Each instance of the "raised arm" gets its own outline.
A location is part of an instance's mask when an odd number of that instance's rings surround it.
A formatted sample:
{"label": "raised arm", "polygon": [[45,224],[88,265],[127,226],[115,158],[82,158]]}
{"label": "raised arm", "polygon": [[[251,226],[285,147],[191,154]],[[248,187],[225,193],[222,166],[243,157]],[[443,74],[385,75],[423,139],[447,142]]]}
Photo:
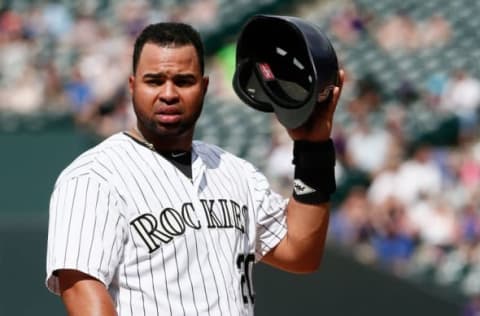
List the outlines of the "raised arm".
{"label": "raised arm", "polygon": [[[305,125],[292,130],[287,130],[290,136],[294,141],[301,159],[294,158],[297,162],[296,180],[305,180],[295,184],[300,186],[299,190],[305,190],[305,183],[308,191],[311,186],[318,194],[314,193],[314,197],[305,199],[302,195],[294,194],[287,205],[287,231],[286,235],[275,248],[263,257],[262,261],[275,267],[294,273],[306,273],[316,271],[321,261],[327,232],[330,206],[328,201],[329,191],[333,186],[329,183],[333,176],[333,166],[331,162],[333,146],[330,140],[334,113],[340,96],[344,78],[344,71],[339,70],[339,85],[334,88],[332,102],[325,108],[318,107]],[[318,161],[318,165],[313,166],[312,160]],[[325,193],[321,191],[327,189]]]}
{"label": "raised arm", "polygon": [[61,296],[69,316],[82,316],[86,315],[93,316],[116,316],[117,314],[112,300],[104,284],[98,280],[81,272],[74,270],[59,270],[57,273],[59,279]]}

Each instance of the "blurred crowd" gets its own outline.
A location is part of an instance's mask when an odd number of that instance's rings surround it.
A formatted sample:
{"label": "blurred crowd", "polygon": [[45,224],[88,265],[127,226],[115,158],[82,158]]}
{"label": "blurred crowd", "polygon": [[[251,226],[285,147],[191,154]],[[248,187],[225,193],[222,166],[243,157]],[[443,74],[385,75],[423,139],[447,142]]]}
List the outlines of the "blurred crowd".
{"label": "blurred crowd", "polygon": [[131,57],[134,38],[144,26],[155,21],[188,21],[200,29],[207,26],[217,11],[216,0],[201,1],[197,0],[183,1],[141,1],[99,1],[59,2],[55,1],[29,2],[16,1],[4,6],[0,12],[0,113],[11,113],[25,115],[50,112],[72,115],[79,126],[104,137],[131,125],[133,119],[127,87],[128,77],[131,72]]}
{"label": "blurred crowd", "polygon": [[[453,285],[468,295],[480,295],[480,145],[479,128],[480,82],[475,73],[466,68],[434,72],[419,82],[401,84],[393,97],[387,98],[382,91],[384,83],[373,75],[361,77],[346,66],[347,78],[335,128],[333,135],[337,150],[336,178],[342,194],[334,203],[329,234],[331,241],[350,249],[358,260],[383,267],[400,276],[413,277],[426,277],[441,285]],[[131,70],[132,41],[141,29],[150,22],[166,20],[187,21],[200,29],[207,28],[218,12],[218,0],[186,0],[177,1],[84,1],[77,5],[51,1],[5,7],[0,13],[0,113],[34,114],[40,112],[64,113],[73,116],[78,125],[103,137],[132,126],[134,118],[126,83]],[[451,41],[456,31],[454,25],[444,16],[433,11],[429,17],[420,20],[412,18],[408,11],[400,10],[388,16],[379,16],[361,9],[348,1],[328,17],[328,27],[333,40],[346,49],[353,47],[368,37],[388,56],[400,52],[415,54],[431,48],[441,49]],[[292,170],[291,159],[292,143],[274,118],[272,124],[273,140],[265,171],[274,181],[276,188],[286,194],[290,194]],[[451,118],[456,125],[454,141],[442,146],[413,136],[409,129],[419,108],[433,117]],[[230,87],[233,46],[227,46],[224,51],[208,61],[209,73],[214,81],[209,91],[231,103],[235,97]]]}
{"label": "blurred crowd", "polygon": [[[331,241],[350,249],[361,262],[380,265],[398,275],[412,277],[427,276],[437,284],[458,286],[466,294],[480,293],[480,187],[480,142],[477,113],[479,104],[480,82],[462,72],[451,75],[443,89],[435,111],[452,111],[451,115],[458,123],[457,138],[455,143],[448,146],[436,146],[421,139],[409,139],[405,130],[408,107],[400,104],[383,104],[380,96],[365,98],[357,94],[337,111],[347,111],[350,121],[348,125],[335,124],[334,129],[334,139],[337,150],[336,176],[339,187],[349,180],[349,186],[335,205],[329,230]],[[266,169],[286,194],[290,189],[292,169],[290,164],[292,144],[280,128],[276,129],[275,143]],[[459,110],[467,94],[472,98],[467,102],[476,104],[465,113]],[[463,88],[464,80],[470,82],[476,93],[457,93]],[[422,104],[426,107],[430,96],[421,97]],[[463,127],[462,116],[469,119],[468,127]],[[383,120],[375,122],[375,117],[381,113]],[[359,111],[357,107],[370,107],[367,111]],[[347,85],[359,84],[348,80]],[[372,100],[380,104],[373,107]]]}
{"label": "blurred crowd", "polygon": [[[398,78],[399,89],[390,97],[382,93],[384,86],[373,74],[363,78],[350,71],[347,64],[347,79],[343,99],[338,109],[334,129],[334,139],[337,150],[336,176],[341,195],[335,199],[328,239],[334,244],[345,248],[362,262],[379,266],[401,277],[407,277],[457,289],[466,295],[480,295],[480,136],[479,132],[480,82],[475,73],[463,68],[434,72],[429,77],[404,87]],[[386,54],[397,54],[400,49],[406,54],[414,54],[426,49],[440,49],[447,44],[455,30],[446,18],[434,12],[426,21],[413,20],[404,10],[388,16],[376,16],[369,12],[362,12],[351,2],[330,15],[327,25],[333,40],[344,44],[342,48],[346,50],[369,37]],[[292,143],[274,121],[274,141],[266,170],[285,194],[291,191],[292,173],[291,161]],[[420,113],[432,119],[439,118],[453,122],[452,140],[441,145],[409,132],[410,120],[420,120],[413,113]],[[479,306],[472,301],[471,309]],[[432,133],[446,133],[440,129]]]}
{"label": "blurred crowd", "polygon": [[338,40],[348,44],[353,45],[362,37],[362,33],[369,32],[381,48],[389,52],[401,51],[412,52],[418,50],[444,46],[449,41],[452,35],[452,28],[448,20],[440,13],[434,12],[425,19],[417,20],[412,17],[406,9],[399,9],[392,14],[386,16],[378,17],[370,11],[359,9],[354,2],[348,2],[343,7],[334,14],[330,20],[330,31]]}

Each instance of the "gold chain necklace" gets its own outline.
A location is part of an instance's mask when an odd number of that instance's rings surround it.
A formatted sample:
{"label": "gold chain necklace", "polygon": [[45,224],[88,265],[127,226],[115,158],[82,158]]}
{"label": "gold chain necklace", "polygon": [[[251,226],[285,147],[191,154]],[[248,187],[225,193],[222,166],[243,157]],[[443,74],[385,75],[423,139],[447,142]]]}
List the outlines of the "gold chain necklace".
{"label": "gold chain necklace", "polygon": [[[154,151],[156,151],[156,150],[153,144],[147,141],[143,134],[141,132],[136,125],[135,127],[134,125],[133,130],[134,130],[136,135],[132,135],[141,142],[150,149]],[[132,134],[131,132],[130,134]]]}

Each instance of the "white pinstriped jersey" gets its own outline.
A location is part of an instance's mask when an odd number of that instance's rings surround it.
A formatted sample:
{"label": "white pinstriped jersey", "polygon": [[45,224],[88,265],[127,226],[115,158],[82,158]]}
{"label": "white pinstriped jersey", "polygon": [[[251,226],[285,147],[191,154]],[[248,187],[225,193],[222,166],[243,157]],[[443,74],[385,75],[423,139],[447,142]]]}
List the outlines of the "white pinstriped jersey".
{"label": "white pinstriped jersey", "polygon": [[254,292],[252,286],[252,265],[276,245],[286,233],[285,213],[286,201],[271,190],[265,177],[247,162],[214,146],[195,141],[192,148],[192,179],[188,178],[162,156],[142,145],[123,133],[118,133],[81,155],[63,171],[57,181],[51,198],[47,258],[47,287],[55,293],[59,293],[58,280],[54,272],[59,269],[75,269],[95,277],[107,286],[119,315],[253,315]]}

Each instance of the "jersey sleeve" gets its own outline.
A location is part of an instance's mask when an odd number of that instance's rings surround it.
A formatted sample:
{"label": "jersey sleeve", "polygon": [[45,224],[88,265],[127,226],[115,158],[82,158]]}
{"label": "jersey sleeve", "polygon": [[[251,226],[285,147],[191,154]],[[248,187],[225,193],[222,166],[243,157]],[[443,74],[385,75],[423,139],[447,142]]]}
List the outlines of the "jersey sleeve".
{"label": "jersey sleeve", "polygon": [[77,270],[98,279],[108,287],[113,278],[116,267],[120,261],[124,243],[124,220],[120,211],[120,200],[111,191],[106,184],[102,184],[95,179],[88,176],[80,176],[58,183],[52,194],[50,202],[46,272],[47,272],[46,284],[48,289],[58,295],[60,291],[56,270],[67,269]]}
{"label": "jersey sleeve", "polygon": [[257,261],[258,261],[281,241],[284,237],[287,231],[285,209],[286,211],[287,200],[277,193],[272,190],[268,181],[264,175],[256,169],[253,173],[254,193],[256,205],[256,233],[257,237],[255,250],[256,254],[255,256]]}

